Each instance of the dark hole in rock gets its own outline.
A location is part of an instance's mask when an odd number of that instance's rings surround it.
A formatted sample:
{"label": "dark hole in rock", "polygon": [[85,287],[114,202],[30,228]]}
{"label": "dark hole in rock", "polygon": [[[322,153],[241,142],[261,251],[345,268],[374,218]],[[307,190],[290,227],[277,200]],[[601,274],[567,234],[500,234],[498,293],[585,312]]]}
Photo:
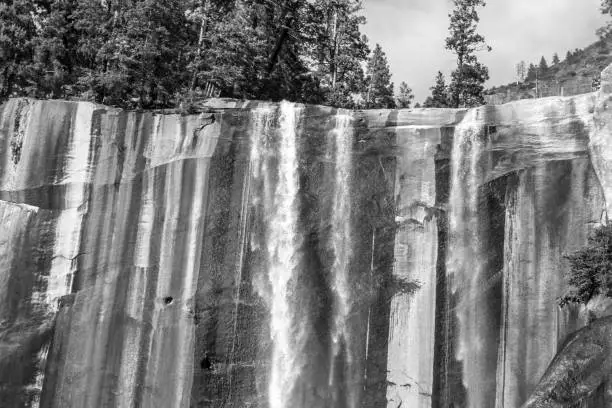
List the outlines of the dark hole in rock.
{"label": "dark hole in rock", "polygon": [[166,305],[168,305],[172,303],[173,301],[173,297],[169,296],[168,296],[163,299],[163,300]]}
{"label": "dark hole in rock", "polygon": [[212,368],[212,362],[209,357],[208,355],[205,355],[203,359],[201,360],[200,365],[203,370],[211,370]]}

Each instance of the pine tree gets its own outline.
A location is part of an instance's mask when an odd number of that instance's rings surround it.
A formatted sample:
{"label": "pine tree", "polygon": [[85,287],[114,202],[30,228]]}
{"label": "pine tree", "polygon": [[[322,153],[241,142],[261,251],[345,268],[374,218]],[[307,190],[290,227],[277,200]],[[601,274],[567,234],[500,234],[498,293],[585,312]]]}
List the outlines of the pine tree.
{"label": "pine tree", "polygon": [[531,81],[536,79],[537,73],[538,68],[532,63],[530,63],[530,64],[527,71],[527,80]]}
{"label": "pine tree", "polygon": [[371,56],[367,66],[366,89],[365,99],[366,107],[370,109],[383,108],[395,108],[394,93],[394,87],[391,81],[391,74],[386,55],[379,44],[377,44]]}
{"label": "pine tree", "polygon": [[354,95],[363,91],[364,85],[364,74],[362,66],[368,59],[369,50],[366,37],[361,34],[360,28],[365,22],[365,18],[359,14],[362,8],[360,0],[316,0],[312,6],[309,21],[306,30],[310,47],[308,59],[313,61],[310,70],[315,74],[324,95],[324,103],[334,106],[343,107],[354,107]]}
{"label": "pine tree", "polygon": [[569,61],[571,61],[573,56],[572,52],[568,50],[566,54],[565,61],[571,62]]}
{"label": "pine tree", "polygon": [[562,307],[570,303],[585,304],[592,298],[597,295],[602,295],[608,297],[612,297],[612,227],[610,225],[597,228],[588,239],[588,245],[584,248],[565,256],[570,265],[570,270],[567,276],[570,289],[558,301],[559,305]]}
{"label": "pine tree", "polygon": [[[190,73],[189,88],[192,93],[197,88],[199,93],[210,86],[221,91],[221,96],[232,97],[257,98],[259,94],[260,83],[272,75],[265,72],[268,64],[271,32],[271,23],[262,17],[263,9],[259,10],[255,7],[247,7],[243,4],[232,6],[225,4],[214,4],[208,1],[197,7],[188,9],[188,19],[192,24],[192,30],[198,32],[197,41],[193,41],[188,48],[188,69]],[[273,9],[268,18],[273,19],[276,15]]]}
{"label": "pine tree", "polygon": [[518,82],[522,82],[525,80],[526,74],[526,65],[524,61],[520,61],[516,66],[516,72],[517,84],[518,86]]}
{"label": "pine tree", "polygon": [[36,24],[35,19],[37,12],[37,2],[29,0],[15,0],[10,2],[0,2],[0,99],[16,94],[26,93],[35,85],[32,81],[34,68],[34,44],[40,25]]}
{"label": "pine tree", "polygon": [[435,81],[435,85],[429,89],[432,91],[431,97],[430,95],[425,101],[423,106],[427,108],[446,108],[451,106],[448,95],[448,88],[446,85],[444,76],[442,72],[438,71]]}
{"label": "pine tree", "polygon": [[543,55],[539,63],[539,75],[544,75],[547,73],[548,69],[548,65]]}
{"label": "pine tree", "polygon": [[415,109],[420,108],[421,108],[421,104],[417,102],[414,107]]}
{"label": "pine tree", "polygon": [[398,95],[396,101],[396,106],[399,108],[410,108],[413,98],[414,100],[414,95],[412,90],[406,82],[401,82]]}
{"label": "pine tree", "polygon": [[479,17],[476,9],[480,6],[485,6],[484,0],[454,0],[454,9],[450,16],[449,35],[446,39],[446,48],[454,53],[457,58],[457,68],[453,72],[450,87],[451,101],[452,107],[470,107],[484,104],[484,84],[489,78],[488,69],[478,61],[475,53],[482,50],[490,51],[491,47],[486,45],[484,37],[476,32],[476,28],[479,21]]}
{"label": "pine tree", "polygon": [[555,65],[559,64],[560,60],[558,54],[555,52],[553,55],[552,60],[552,64]]}
{"label": "pine tree", "polygon": [[63,33],[66,29],[67,23],[65,15],[59,10],[71,2],[55,2],[35,2],[36,6],[30,11],[32,20],[36,29],[31,39],[32,57],[28,81],[32,85],[28,88],[27,95],[37,97],[46,97],[61,98],[62,83],[68,81],[64,78],[67,68],[64,64],[66,49],[63,40]]}
{"label": "pine tree", "polygon": [[299,102],[326,103],[334,106],[353,107],[357,96],[365,90],[364,66],[369,54],[367,39],[360,31],[365,19],[360,14],[361,0],[287,0],[282,2],[265,0],[14,0],[0,3],[0,98],[13,94],[40,97],[76,97],[126,107],[152,107],[171,106],[185,99],[209,95],[257,99],[286,99]]}
{"label": "pine tree", "polygon": [[[257,92],[261,98],[276,100],[284,99],[295,100],[304,100],[309,92],[305,93],[305,89],[311,89],[313,85],[305,57],[307,53],[307,41],[305,37],[305,27],[308,23],[310,4],[307,0],[290,0],[280,4],[280,7],[269,1],[260,0],[261,4],[256,9],[257,20],[263,23],[261,32],[265,33],[263,39],[269,39],[264,48],[265,67],[263,71],[264,75]],[[262,14],[261,10],[265,10],[265,14]]]}

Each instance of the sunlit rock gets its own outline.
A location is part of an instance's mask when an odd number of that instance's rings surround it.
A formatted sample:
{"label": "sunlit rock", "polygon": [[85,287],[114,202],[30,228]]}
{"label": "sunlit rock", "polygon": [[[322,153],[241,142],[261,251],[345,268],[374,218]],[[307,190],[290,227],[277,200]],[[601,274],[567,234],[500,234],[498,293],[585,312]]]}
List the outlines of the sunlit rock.
{"label": "sunlit rock", "polygon": [[[5,407],[96,407],[427,408],[515,408],[545,397],[571,379],[570,369],[598,362],[581,388],[558,402],[587,398],[591,408],[608,398],[605,317],[578,333],[591,319],[577,308],[558,309],[556,299],[567,290],[563,254],[585,246],[589,232],[606,220],[612,196],[612,119],[607,113],[609,86],[605,74],[601,93],[540,99],[472,109],[434,109],[346,111],[324,107],[228,100],[209,100],[193,115],[153,112],[129,112],[84,102],[9,100],[0,109],[0,399]],[[598,317],[608,314],[609,304],[603,301],[586,306]]]}

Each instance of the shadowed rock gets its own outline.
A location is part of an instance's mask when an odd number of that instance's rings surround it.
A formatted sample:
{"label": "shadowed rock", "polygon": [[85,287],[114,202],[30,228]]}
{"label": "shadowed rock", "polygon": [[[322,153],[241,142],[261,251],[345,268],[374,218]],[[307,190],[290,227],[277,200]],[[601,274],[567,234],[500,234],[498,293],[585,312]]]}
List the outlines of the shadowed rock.
{"label": "shadowed rock", "polygon": [[522,408],[563,408],[572,407],[579,403],[587,401],[595,391],[601,388],[604,405],[586,405],[596,407],[608,407],[612,405],[612,315],[597,320],[588,326],[570,335],[563,346],[554,358],[532,395]]}
{"label": "shadowed rock", "polygon": [[[0,107],[0,406],[55,408],[149,407],[268,408],[272,378],[292,408],[342,406],[353,408],[521,407],[546,372],[542,396],[562,401],[605,396],[603,375],[609,367],[609,330],[602,320],[564,341],[585,323],[576,311],[557,309],[555,299],[566,290],[562,253],[583,247],[592,228],[604,219],[612,197],[612,126],[605,75],[601,93],[523,101],[471,109],[419,109],[349,112],[318,106],[213,100],[202,106],[203,113],[185,116],[155,112],[129,112],[84,102],[11,100]],[[270,263],[285,255],[284,266],[275,270],[284,280],[270,280]],[[413,293],[397,283],[419,281],[419,289]],[[283,353],[292,355],[291,368],[284,376]],[[566,344],[547,371],[560,344]],[[277,208],[279,196],[287,205]]]}

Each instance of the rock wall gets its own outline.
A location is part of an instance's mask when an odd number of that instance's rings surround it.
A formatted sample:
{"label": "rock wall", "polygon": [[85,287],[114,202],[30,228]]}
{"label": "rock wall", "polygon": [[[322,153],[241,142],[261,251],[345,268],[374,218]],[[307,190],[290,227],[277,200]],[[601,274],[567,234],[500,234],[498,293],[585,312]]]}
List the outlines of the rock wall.
{"label": "rock wall", "polygon": [[611,199],[608,100],[611,90],[605,80],[600,94],[522,101],[470,110],[432,109],[347,112],[324,107],[213,100],[202,114],[184,116],[160,112],[128,112],[84,102],[9,100],[0,110],[0,406],[19,407],[357,407],[517,407],[525,403],[568,335],[585,324],[577,310],[558,310],[555,300],[565,290],[563,253],[584,246],[588,232],[605,219]]}

